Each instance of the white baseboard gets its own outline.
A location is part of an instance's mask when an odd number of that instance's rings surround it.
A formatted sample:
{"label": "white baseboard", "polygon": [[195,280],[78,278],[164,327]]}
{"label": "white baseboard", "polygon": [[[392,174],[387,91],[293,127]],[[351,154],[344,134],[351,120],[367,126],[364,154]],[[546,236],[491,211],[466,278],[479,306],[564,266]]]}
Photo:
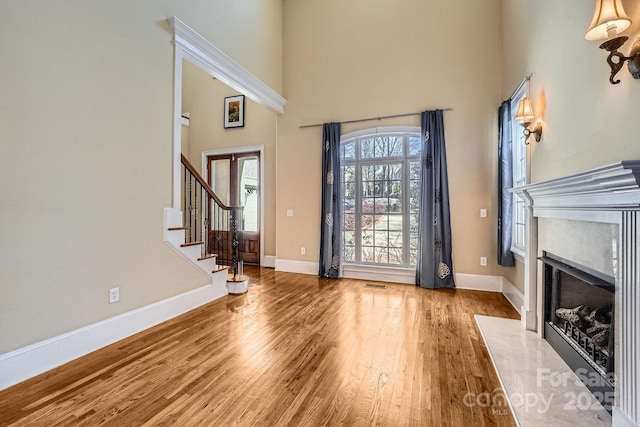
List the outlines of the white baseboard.
{"label": "white baseboard", "polygon": [[619,407],[613,407],[612,416],[612,423],[613,427],[638,427],[638,425],[631,420]]}
{"label": "white baseboard", "polygon": [[263,259],[263,267],[271,268],[275,268],[276,264],[276,258],[275,256],[271,256],[265,255]]}
{"label": "white baseboard", "polygon": [[524,297],[523,293],[507,280],[501,276],[480,275],[460,273],[456,273],[456,287],[460,289],[466,289],[496,292],[501,292],[520,315],[522,306]]}
{"label": "white baseboard", "polygon": [[522,292],[518,289],[510,282],[506,279],[503,278],[502,287],[501,291],[506,298],[516,310],[519,314],[523,315],[522,314],[521,310],[524,303],[524,296]]}
{"label": "white baseboard", "polygon": [[380,281],[387,282],[408,284],[415,285],[416,276],[415,269],[403,269],[387,267],[365,267],[353,265],[345,265],[343,268],[343,277],[364,280]]}
{"label": "white baseboard", "polygon": [[298,273],[307,274],[318,275],[319,269],[318,262],[313,262],[292,260],[276,259],[275,262],[275,270],[278,271]]}
{"label": "white baseboard", "polygon": [[503,276],[495,276],[459,273],[455,273],[456,288],[461,289],[479,290],[483,291],[500,292],[502,291],[502,286]]}
{"label": "white baseboard", "polygon": [[226,273],[218,280],[214,278],[214,283],[193,290],[84,327],[4,354],[0,355],[0,390],[4,389],[59,366],[108,345],[144,330],[226,295]]}
{"label": "white baseboard", "polygon": [[[501,276],[478,275],[474,274],[456,273],[455,276],[456,284],[455,288],[495,292],[501,292],[519,313],[523,302],[523,294],[513,285]],[[415,271],[411,270],[385,268],[378,271],[374,268],[369,267],[365,268],[360,268],[357,266],[345,266],[343,270],[343,277],[365,280],[372,280],[396,283],[415,284]],[[280,271],[309,274],[318,274],[318,263],[314,262],[310,262],[276,259],[275,264],[275,270]]]}
{"label": "white baseboard", "polygon": [[[456,284],[455,288],[495,292],[501,292],[519,313],[523,300],[523,294],[513,285],[501,276],[477,275],[475,274],[455,273]],[[415,272],[403,270],[394,271],[393,269],[382,269],[378,272],[370,268],[361,269],[356,266],[345,266],[343,272],[344,277],[365,280],[372,280],[396,283],[415,284]],[[292,260],[275,259],[275,269],[279,271],[318,275],[318,263]]]}

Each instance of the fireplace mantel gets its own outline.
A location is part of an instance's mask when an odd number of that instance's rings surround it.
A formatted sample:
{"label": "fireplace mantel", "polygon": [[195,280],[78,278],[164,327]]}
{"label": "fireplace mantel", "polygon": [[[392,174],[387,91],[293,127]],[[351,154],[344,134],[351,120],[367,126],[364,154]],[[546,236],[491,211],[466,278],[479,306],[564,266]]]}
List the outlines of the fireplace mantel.
{"label": "fireplace mantel", "polygon": [[619,218],[610,215],[615,212],[634,210],[640,210],[640,160],[620,162],[563,177],[519,187],[511,190],[527,201],[528,205],[533,207],[533,213],[536,217],[583,220],[601,222],[619,222]]}
{"label": "fireplace mantel", "polygon": [[538,248],[538,218],[560,219],[617,224],[619,237],[617,247],[619,266],[616,275],[616,377],[616,399],[613,411],[613,426],[640,426],[640,376],[635,374],[639,370],[640,344],[640,160],[625,161],[554,179],[524,186],[510,190],[526,201],[527,244],[525,257],[524,304],[521,311],[523,327],[542,333],[542,286],[537,259],[544,248]]}

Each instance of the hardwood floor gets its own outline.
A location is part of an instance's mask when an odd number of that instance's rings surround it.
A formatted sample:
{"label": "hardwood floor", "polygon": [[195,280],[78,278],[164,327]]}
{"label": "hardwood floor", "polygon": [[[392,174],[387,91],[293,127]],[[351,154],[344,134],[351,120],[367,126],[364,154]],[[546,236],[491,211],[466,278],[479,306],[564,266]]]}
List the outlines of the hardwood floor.
{"label": "hardwood floor", "polygon": [[389,284],[387,289],[364,288],[365,281],[321,279],[313,276],[277,272],[268,269],[246,268],[253,281],[247,295],[228,296],[20,384],[0,392],[0,426],[69,426],[102,425],[125,426],[193,426],[333,425],[430,426],[514,426],[514,421],[503,401],[492,407],[475,397],[482,393],[495,396],[502,390],[472,315],[479,314],[517,318],[517,313],[501,294],[463,290],[424,290],[408,285]]}

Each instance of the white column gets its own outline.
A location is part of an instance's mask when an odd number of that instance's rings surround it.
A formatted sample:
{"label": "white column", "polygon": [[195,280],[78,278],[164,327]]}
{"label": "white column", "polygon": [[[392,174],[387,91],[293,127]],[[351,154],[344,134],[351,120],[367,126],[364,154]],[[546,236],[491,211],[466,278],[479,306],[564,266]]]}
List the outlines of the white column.
{"label": "white column", "polygon": [[182,52],[182,48],[175,44],[174,49],[174,74],[173,97],[173,133],[172,156],[172,206],[174,210],[180,210],[181,206],[180,196],[181,196],[180,180],[181,170],[181,151],[182,97],[182,63],[183,57]]}
{"label": "white column", "polygon": [[538,293],[537,284],[537,275],[538,236],[538,221],[533,212],[532,200],[526,191],[518,196],[524,196],[526,203],[525,221],[526,227],[526,245],[524,271],[524,294],[523,305],[521,308],[521,323],[526,330],[537,331],[537,297]]}
{"label": "white column", "polygon": [[640,226],[638,212],[625,210],[622,214],[620,264],[620,269],[618,274],[619,284],[616,290],[616,355],[615,362],[616,382],[615,386],[616,392],[615,406],[613,410],[613,425],[617,427],[622,426],[640,426],[640,370],[638,366],[640,357],[640,275],[637,268],[640,263],[640,240],[638,235]]}

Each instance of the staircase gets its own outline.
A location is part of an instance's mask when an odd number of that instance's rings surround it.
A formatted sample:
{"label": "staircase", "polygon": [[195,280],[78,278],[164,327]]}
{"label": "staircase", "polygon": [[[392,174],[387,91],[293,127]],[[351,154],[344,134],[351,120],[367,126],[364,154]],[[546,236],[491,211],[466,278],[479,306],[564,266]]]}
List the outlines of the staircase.
{"label": "staircase", "polygon": [[211,277],[212,300],[228,294],[241,294],[247,292],[248,278],[242,274],[243,267],[242,256],[242,227],[243,207],[229,207],[223,204],[211,188],[184,156],[182,156],[181,192],[181,211],[166,207],[164,218],[164,241],[203,272]]}
{"label": "staircase", "polygon": [[[165,231],[164,238],[165,242],[193,264],[203,272],[211,277],[211,282],[213,286],[219,289],[220,296],[227,295],[226,282],[227,276],[230,266],[222,265],[217,265],[217,258],[216,254],[212,254],[202,255],[202,250],[203,242],[193,242],[187,243],[186,234],[188,228],[181,226],[169,226],[173,221],[165,221]],[[165,218],[170,217],[168,208],[165,212]]]}

